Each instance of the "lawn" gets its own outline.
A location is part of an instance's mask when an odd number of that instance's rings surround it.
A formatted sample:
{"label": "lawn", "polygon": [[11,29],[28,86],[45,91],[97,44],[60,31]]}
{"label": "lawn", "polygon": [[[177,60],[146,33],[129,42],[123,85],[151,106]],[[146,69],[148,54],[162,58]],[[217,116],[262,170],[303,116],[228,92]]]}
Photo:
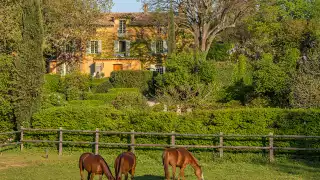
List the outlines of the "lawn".
{"label": "lawn", "polygon": [[[244,162],[240,159],[236,160],[217,160],[213,161],[212,158],[200,158],[199,159],[204,170],[204,176],[206,180],[211,180],[215,179],[224,180],[270,180],[285,180],[320,179],[320,166],[316,165],[317,164],[310,165],[300,162],[286,160],[278,161],[273,164],[261,161]],[[42,157],[44,153],[34,153],[30,152],[3,152],[0,156],[0,176],[2,180],[54,180],[58,179],[69,180],[80,179],[78,164],[78,158],[81,153],[65,154],[60,157],[55,153],[49,153],[48,159]],[[136,153],[137,155],[136,180],[164,180],[161,159],[161,151],[145,154],[145,152],[140,151]],[[117,153],[111,153],[101,153],[101,155],[105,158],[114,173],[113,162],[117,155]],[[188,167],[185,174],[187,180],[192,180],[196,179],[190,166]],[[199,157],[199,153],[195,155]]]}

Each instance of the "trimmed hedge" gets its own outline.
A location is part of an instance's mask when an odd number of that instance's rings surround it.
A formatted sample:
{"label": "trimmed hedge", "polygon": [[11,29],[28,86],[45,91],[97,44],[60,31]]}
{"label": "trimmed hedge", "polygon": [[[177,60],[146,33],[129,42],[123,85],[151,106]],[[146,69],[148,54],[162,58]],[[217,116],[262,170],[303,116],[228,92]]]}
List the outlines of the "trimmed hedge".
{"label": "trimmed hedge", "polygon": [[84,99],[85,93],[88,92],[90,86],[91,80],[90,76],[79,72],[74,72],[70,74],[69,74],[62,78],[61,79],[61,83],[62,91],[66,96],[67,101],[74,100]]}
{"label": "trimmed hedge", "polygon": [[61,91],[60,80],[61,82],[61,76],[59,75],[46,74],[44,77],[45,82],[43,87],[44,87],[45,94],[46,93],[58,92]]}
{"label": "trimmed hedge", "polygon": [[117,96],[113,102],[112,103],[115,108],[120,110],[121,109],[143,109],[141,110],[149,108],[148,107],[147,103],[147,99],[139,92],[134,92],[122,92],[119,94]]}
{"label": "trimmed hedge", "polygon": [[110,90],[109,89],[113,88],[113,86],[109,80],[109,78],[105,78],[99,81],[95,80],[92,84],[92,92],[97,93],[106,93]]}
{"label": "trimmed hedge", "polygon": [[[169,132],[174,131],[179,133],[217,134],[220,132],[227,134],[238,134],[267,135],[270,131],[275,134],[314,135],[320,135],[320,110],[309,110],[297,109],[293,110],[279,109],[241,109],[231,110],[231,109],[211,111],[198,111],[183,116],[179,116],[174,113],[162,112],[132,111],[119,111],[109,107],[104,106],[86,107],[74,107],[57,107],[44,110],[34,115],[32,124],[33,128],[57,128],[62,127],[66,129],[80,129],[93,130],[97,127],[102,130],[117,131],[128,131],[132,130],[146,132]],[[255,139],[241,138],[225,138],[225,145],[236,145],[263,146],[267,146],[267,139],[259,138]],[[176,144],[193,144],[214,145],[218,144],[219,138],[187,138],[177,138]],[[319,141],[314,142],[310,141],[289,140],[287,141],[276,141],[274,146],[290,146],[297,147],[301,146],[320,147]],[[155,137],[137,136],[136,143],[169,143],[170,137]],[[100,142],[121,142],[125,143],[128,142],[128,136],[103,136]],[[64,135],[65,140],[82,141],[93,141],[94,136],[69,135]],[[41,136],[37,135],[31,138],[43,139],[48,138],[54,140],[58,139],[56,133],[55,135]]]}
{"label": "trimmed hedge", "polygon": [[116,97],[122,93],[140,93],[139,90],[140,89],[132,88],[113,88],[108,90],[108,93],[86,93],[85,95],[85,99],[88,100],[99,100],[104,102],[105,103],[111,103],[114,99],[115,101]]}
{"label": "trimmed hedge", "polygon": [[86,99],[89,100],[97,100],[101,101],[105,103],[111,103],[117,96],[117,94],[111,93],[89,93],[87,94],[86,95]]}
{"label": "trimmed hedge", "polygon": [[124,71],[114,71],[112,72],[110,77],[110,81],[114,87],[119,88],[138,88],[143,92],[144,92],[148,91],[149,87],[149,84],[152,80],[153,76],[153,72],[151,71],[137,71],[128,70]]}

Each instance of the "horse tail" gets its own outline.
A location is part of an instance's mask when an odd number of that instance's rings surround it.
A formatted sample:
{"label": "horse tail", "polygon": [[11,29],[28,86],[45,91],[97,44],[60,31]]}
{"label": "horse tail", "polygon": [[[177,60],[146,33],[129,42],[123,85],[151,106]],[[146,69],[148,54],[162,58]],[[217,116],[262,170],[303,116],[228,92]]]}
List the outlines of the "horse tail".
{"label": "horse tail", "polygon": [[116,180],[121,179],[122,170],[121,167],[122,167],[124,163],[124,159],[122,155],[121,156],[120,154],[119,159],[116,169]]}
{"label": "horse tail", "polygon": [[80,156],[79,161],[79,167],[81,171],[84,169],[84,159],[85,159],[91,154],[89,153],[84,153]]}
{"label": "horse tail", "polygon": [[81,172],[83,169],[83,161],[82,156],[80,156],[79,161],[79,168]]}
{"label": "horse tail", "polygon": [[169,175],[170,177],[169,173],[169,169],[168,165],[169,167],[169,162],[168,157],[169,153],[165,150],[163,153],[162,157],[163,163],[165,174],[166,179],[169,179]]}

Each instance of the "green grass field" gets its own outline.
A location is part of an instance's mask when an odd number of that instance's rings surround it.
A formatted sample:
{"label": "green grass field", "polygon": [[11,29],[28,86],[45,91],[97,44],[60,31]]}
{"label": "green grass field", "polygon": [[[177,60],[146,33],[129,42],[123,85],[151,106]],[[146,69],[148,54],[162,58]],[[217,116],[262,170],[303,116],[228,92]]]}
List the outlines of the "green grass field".
{"label": "green grass field", "polygon": [[[278,161],[273,164],[269,164],[263,160],[259,162],[260,161],[245,162],[240,159],[232,160],[233,159],[221,160],[217,160],[213,161],[212,158],[199,158],[200,154],[195,154],[198,158],[204,170],[204,175],[206,180],[212,180],[216,179],[223,180],[282,180],[320,179],[320,168],[319,164],[308,165],[304,163],[300,162],[286,160]],[[42,157],[44,153],[18,152],[2,152],[0,159],[0,179],[5,180],[59,180],[57,179],[69,180],[80,179],[78,164],[78,158],[81,153],[65,154],[60,157],[55,153],[49,153],[49,158],[47,159]],[[161,151],[146,154],[140,151],[136,153],[137,157],[136,180],[163,180],[163,170],[161,162]],[[117,155],[117,153],[101,153],[114,173],[113,162]],[[185,172],[187,180],[192,180],[196,179],[190,166],[188,167]]]}

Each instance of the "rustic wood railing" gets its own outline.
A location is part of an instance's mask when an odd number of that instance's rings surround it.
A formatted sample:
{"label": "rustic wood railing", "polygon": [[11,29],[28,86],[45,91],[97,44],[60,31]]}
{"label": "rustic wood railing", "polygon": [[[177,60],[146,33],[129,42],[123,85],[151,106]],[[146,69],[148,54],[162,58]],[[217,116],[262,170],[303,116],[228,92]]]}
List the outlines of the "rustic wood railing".
{"label": "rustic wood railing", "polygon": [[[218,149],[220,157],[223,158],[223,149],[246,149],[265,150],[269,150],[269,158],[271,162],[274,161],[274,150],[284,150],[307,151],[320,151],[320,148],[308,148],[286,147],[274,147],[274,139],[288,138],[293,139],[320,139],[320,136],[289,135],[273,135],[273,133],[269,133],[269,135],[243,135],[223,134],[221,131],[220,134],[182,134],[173,132],[169,133],[145,132],[136,132],[133,130],[130,132],[101,131],[97,128],[95,131],[87,130],[66,130],[61,128],[57,129],[35,129],[25,128],[21,127],[19,131],[8,132],[0,133],[0,135],[19,134],[21,139],[17,142],[12,142],[4,144],[0,144],[0,147],[11,146],[16,145],[20,145],[20,150],[22,151],[24,147],[24,143],[57,143],[59,146],[59,155],[62,155],[63,149],[63,144],[87,144],[94,145],[95,149],[95,154],[99,154],[99,145],[114,146],[123,146],[121,147],[129,146],[134,153],[135,147],[176,147],[197,148]],[[269,138],[269,142],[268,146],[264,147],[252,146],[224,146],[224,137],[228,137],[237,138],[241,137],[246,138]],[[175,141],[176,137],[215,137],[219,138],[219,145],[216,146],[212,145],[176,145]],[[137,135],[165,136],[171,137],[171,144],[135,144],[135,136]],[[24,132],[59,132],[59,141],[47,140],[24,140]],[[63,141],[63,132],[70,133],[91,133],[95,135],[95,142],[71,141]],[[112,135],[131,135],[130,143],[107,143],[99,141],[99,136],[103,134]]]}

